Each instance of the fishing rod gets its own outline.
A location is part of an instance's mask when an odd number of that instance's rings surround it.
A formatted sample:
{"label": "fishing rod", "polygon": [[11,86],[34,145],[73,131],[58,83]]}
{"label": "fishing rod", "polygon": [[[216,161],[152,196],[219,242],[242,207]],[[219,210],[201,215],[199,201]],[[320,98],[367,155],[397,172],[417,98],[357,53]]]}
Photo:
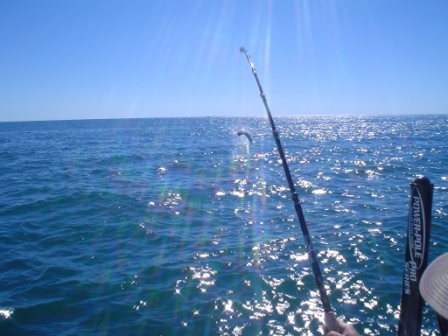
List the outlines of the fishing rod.
{"label": "fishing rod", "polygon": [[280,140],[279,134],[276,128],[264,93],[262,88],[253,63],[249,55],[244,47],[240,48],[240,52],[244,53],[249,63],[258,86],[262,100],[270,122],[273,134],[288,183],[296,212],[299,219],[300,225],[307,247],[308,255],[311,261],[311,264],[314,276],[318,289],[325,314],[325,322],[329,331],[335,331],[339,332],[335,315],[331,307],[325,288],[321,271],[306,223],[298,194],[295,188]]}

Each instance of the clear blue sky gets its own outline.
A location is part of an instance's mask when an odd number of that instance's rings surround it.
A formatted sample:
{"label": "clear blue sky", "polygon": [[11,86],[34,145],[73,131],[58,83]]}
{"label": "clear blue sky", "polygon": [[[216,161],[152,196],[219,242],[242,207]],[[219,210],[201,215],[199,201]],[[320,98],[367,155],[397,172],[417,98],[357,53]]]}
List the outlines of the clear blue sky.
{"label": "clear blue sky", "polygon": [[256,85],[246,59],[238,50],[244,46],[253,59],[273,114],[280,115],[387,114],[448,113],[448,0],[419,1],[405,0],[296,0],[71,0],[0,0],[0,121],[111,118],[137,118],[169,116],[266,116]]}

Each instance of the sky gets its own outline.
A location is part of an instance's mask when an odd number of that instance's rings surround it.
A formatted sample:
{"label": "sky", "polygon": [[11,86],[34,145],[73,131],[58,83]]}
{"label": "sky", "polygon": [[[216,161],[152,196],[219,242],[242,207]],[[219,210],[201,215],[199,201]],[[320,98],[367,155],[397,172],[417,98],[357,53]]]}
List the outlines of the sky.
{"label": "sky", "polygon": [[248,62],[238,49],[245,46],[253,61],[273,115],[284,116],[337,115],[448,114],[448,0],[417,1],[399,0],[94,0],[0,0],[0,121],[56,120],[122,118],[228,116],[265,116],[264,107]]}

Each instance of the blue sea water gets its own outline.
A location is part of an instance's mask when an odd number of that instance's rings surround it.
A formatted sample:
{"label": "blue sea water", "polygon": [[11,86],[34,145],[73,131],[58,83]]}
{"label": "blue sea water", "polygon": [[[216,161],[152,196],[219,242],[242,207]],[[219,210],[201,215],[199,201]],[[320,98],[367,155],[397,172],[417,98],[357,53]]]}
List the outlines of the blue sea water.
{"label": "blue sea water", "polygon": [[[266,118],[163,118],[103,120],[0,123],[0,335],[320,335],[322,331],[322,310],[303,239],[269,124]],[[358,331],[365,335],[396,335],[404,260],[410,184],[417,176],[425,175],[435,184],[430,255],[430,261],[448,250],[447,220],[448,206],[448,115],[421,115],[417,116],[302,117],[276,118],[276,122],[322,270],[331,303],[338,317],[355,324]],[[422,335],[439,335],[433,311],[425,306]],[[251,132],[254,144],[236,133],[241,130]]]}

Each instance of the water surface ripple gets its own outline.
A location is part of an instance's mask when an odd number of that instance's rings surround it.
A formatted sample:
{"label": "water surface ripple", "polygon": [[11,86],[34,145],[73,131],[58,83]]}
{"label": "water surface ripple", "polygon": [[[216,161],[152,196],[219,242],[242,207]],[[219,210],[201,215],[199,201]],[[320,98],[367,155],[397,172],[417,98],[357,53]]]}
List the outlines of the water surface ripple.
{"label": "water surface ripple", "polygon": [[[306,251],[268,121],[263,118],[169,118],[42,122],[0,123],[0,187],[1,249],[3,256],[0,261],[0,335],[320,335],[322,330],[322,310]],[[448,240],[445,228],[448,210],[448,116],[325,117],[276,118],[277,124],[313,241],[318,254],[331,302],[338,316],[353,323],[363,335],[396,335],[401,289],[410,184],[417,176],[425,175],[435,184],[430,260],[448,250]],[[424,309],[423,335],[438,335],[433,311]],[[241,130],[250,131],[254,144],[236,134]]]}

